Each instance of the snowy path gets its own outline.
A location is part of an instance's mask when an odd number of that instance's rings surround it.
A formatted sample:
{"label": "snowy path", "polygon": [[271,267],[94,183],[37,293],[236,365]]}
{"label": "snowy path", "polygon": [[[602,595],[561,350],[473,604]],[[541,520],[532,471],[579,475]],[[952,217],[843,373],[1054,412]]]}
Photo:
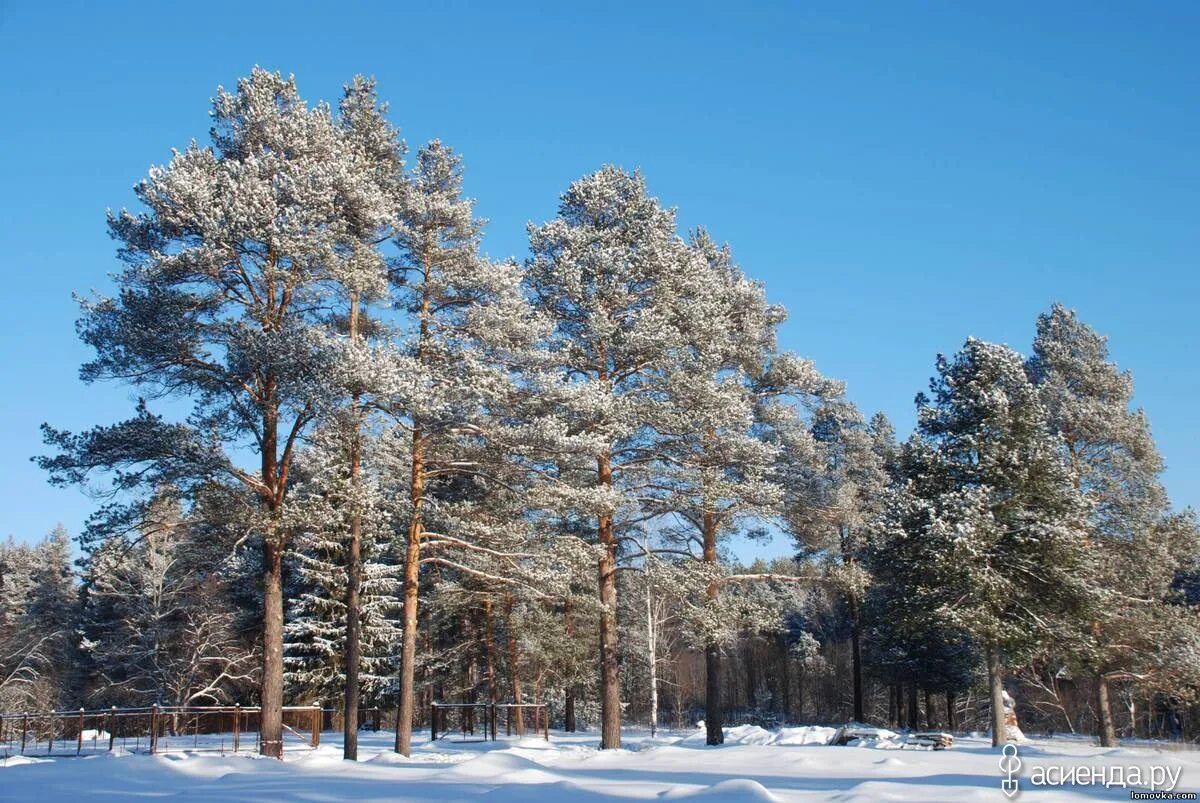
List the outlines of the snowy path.
{"label": "snowy path", "polygon": [[[750,727],[731,731],[731,745],[708,749],[695,734],[676,734],[651,740],[643,733],[626,734],[627,750],[598,752],[595,734],[553,734],[550,745],[538,738],[469,744],[419,739],[411,760],[390,752],[391,733],[363,733],[358,764],[342,762],[337,734],[326,734],[321,749],[279,762],[246,755],[192,754],[95,756],[82,758],[10,759],[0,773],[0,801],[100,801],[169,799],[234,801],[329,800],[384,801],[612,801],[636,799],[723,801],[955,801],[1001,801],[998,753],[981,740],[961,739],[951,751],[841,747],[800,743],[824,736],[825,729],[788,729],[781,738]],[[1131,749],[1107,750],[1065,741],[1039,740],[1024,748],[1021,801],[1129,800],[1129,789],[1096,786],[1049,788],[1028,786],[1029,768],[1035,766],[1164,765],[1183,773],[1176,791],[1200,791],[1200,753]]]}

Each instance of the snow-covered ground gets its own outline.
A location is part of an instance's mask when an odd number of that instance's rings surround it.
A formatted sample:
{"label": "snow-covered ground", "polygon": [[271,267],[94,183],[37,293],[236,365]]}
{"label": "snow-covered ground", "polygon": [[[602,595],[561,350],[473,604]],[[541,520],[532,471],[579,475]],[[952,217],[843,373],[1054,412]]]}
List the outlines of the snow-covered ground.
{"label": "snow-covered ground", "polygon": [[[253,756],[179,752],[153,756],[123,753],[47,759],[14,757],[0,763],[0,800],[71,803],[161,798],[228,801],[335,800],[378,801],[616,801],[636,799],[719,801],[922,801],[935,802],[1001,801],[999,753],[981,738],[959,738],[952,750],[934,752],[885,738],[859,746],[827,746],[831,728],[791,728],[775,733],[748,726],[729,729],[725,747],[707,748],[700,732],[662,734],[653,739],[643,732],[625,733],[625,750],[601,752],[596,734],[552,734],[551,743],[532,737],[489,743],[466,743],[418,738],[412,759],[390,753],[391,733],[362,733],[358,764],[341,761],[338,735],[325,734],[320,749],[290,753],[283,762]],[[1087,784],[1053,788],[1029,785],[1035,767],[1142,767],[1161,766],[1180,774],[1176,791],[1200,791],[1200,752],[1135,748],[1103,749],[1067,740],[1036,739],[1020,748],[1020,801],[1129,800],[1129,789]]]}

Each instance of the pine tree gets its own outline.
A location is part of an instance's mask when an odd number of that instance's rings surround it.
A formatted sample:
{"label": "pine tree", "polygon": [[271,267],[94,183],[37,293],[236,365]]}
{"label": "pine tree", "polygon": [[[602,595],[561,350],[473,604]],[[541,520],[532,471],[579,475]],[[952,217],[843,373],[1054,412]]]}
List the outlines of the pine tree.
{"label": "pine tree", "polygon": [[[135,189],[145,210],[110,215],[109,226],[128,268],[116,277],[117,296],[84,301],[80,335],[98,356],[81,370],[84,380],[114,379],[130,383],[153,396],[169,396],[194,406],[185,421],[171,422],[152,413],[143,401],[132,419],[76,435],[45,428],[46,440],[59,454],[39,461],[57,483],[86,483],[98,470],[110,473],[112,494],[120,496],[170,483],[186,494],[213,481],[234,484],[258,501],[253,520],[244,523],[261,541],[264,592],[261,751],[274,757],[282,754],[282,564],[288,533],[281,525],[286,508],[289,475],[300,438],[336,395],[328,384],[338,355],[322,319],[333,292],[341,247],[355,238],[352,222],[388,215],[371,188],[375,174],[349,153],[327,106],[309,107],[299,96],[294,81],[256,68],[232,93],[220,88],[214,102],[210,147],[193,144],[150,173]],[[257,452],[260,464],[251,471],[237,457],[243,448]]]}
{"label": "pine tree", "polygon": [[1155,658],[1184,631],[1167,604],[1175,578],[1195,549],[1195,528],[1171,515],[1166,493],[1158,478],[1164,468],[1143,411],[1132,409],[1133,378],[1108,359],[1107,341],[1061,305],[1040,316],[1028,371],[1048,412],[1048,425],[1057,434],[1076,481],[1089,505],[1086,536],[1096,573],[1094,584],[1102,599],[1085,629],[1080,657],[1094,679],[1099,736],[1102,746],[1117,746],[1109,687],[1112,679],[1147,677],[1154,671]]}
{"label": "pine tree", "polygon": [[[536,337],[527,305],[520,291],[520,271],[513,263],[488,261],[478,253],[482,222],[474,217],[473,202],[462,196],[462,159],[449,148],[436,140],[421,148],[411,171],[395,240],[400,252],[390,274],[395,305],[409,316],[401,344],[404,354],[401,364],[410,380],[389,399],[388,409],[400,426],[410,431],[411,443],[402,604],[402,640],[396,751],[408,756],[411,751],[420,573],[426,518],[437,515],[438,482],[473,468],[460,452],[488,434],[486,410],[510,396],[512,355],[529,347]],[[442,532],[448,538],[458,538],[453,532]]]}
{"label": "pine tree", "polygon": [[945,618],[948,625],[968,633],[985,648],[992,700],[993,744],[1001,744],[1005,733],[1002,702],[1004,664],[1042,640],[1069,634],[1069,621],[1092,602],[1087,580],[1087,557],[1083,547],[1084,510],[1070,466],[1063,461],[1056,439],[1049,432],[1046,412],[1018,354],[1005,347],[970,339],[952,360],[938,357],[938,376],[930,382],[933,399],[918,396],[918,435],[927,442],[912,453],[916,465],[909,486],[915,498],[907,538],[919,542],[918,551],[935,583],[914,590],[916,606]]}
{"label": "pine tree", "polygon": [[865,720],[863,685],[862,636],[862,609],[870,578],[864,562],[870,528],[882,512],[890,479],[888,469],[895,448],[894,431],[885,416],[878,414],[868,423],[851,403],[841,398],[826,399],[815,410],[811,429],[818,454],[818,468],[813,472],[800,502],[786,509],[787,529],[795,536],[804,558],[820,561],[826,575],[844,599],[850,626],[853,717],[858,723]]}
{"label": "pine tree", "polygon": [[[386,106],[378,103],[374,82],[358,76],[345,90],[339,109],[339,130],[355,167],[371,179],[351,182],[365,196],[358,205],[374,214],[351,217],[347,239],[339,244],[339,260],[332,269],[345,295],[347,344],[342,379],[349,405],[337,414],[327,432],[340,434],[346,442],[345,457],[348,484],[341,499],[346,520],[343,560],[345,570],[343,690],[343,752],[345,760],[357,760],[358,723],[364,606],[363,478],[365,428],[380,402],[395,392],[397,383],[396,356],[386,330],[370,321],[370,304],[387,296],[387,264],[378,246],[394,231],[404,192],[403,157],[405,146],[395,129],[384,118]],[[374,647],[390,646],[385,635],[382,642],[376,637]],[[374,329],[385,337],[371,337]],[[377,687],[378,677],[367,681]]]}
{"label": "pine tree", "polygon": [[[699,268],[686,275],[699,283],[683,291],[688,305],[703,328],[688,332],[688,342],[663,377],[674,417],[657,425],[664,459],[656,482],[662,496],[650,508],[681,518],[688,526],[678,533],[685,547],[694,542],[711,577],[705,592],[710,604],[717,607],[723,582],[718,567],[719,542],[743,524],[758,526],[778,513],[785,495],[774,473],[781,449],[760,433],[758,413],[764,404],[777,403],[785,396],[813,396],[834,387],[808,361],[776,353],[776,328],[786,317],[782,308],[768,304],[762,286],[750,281],[732,261],[729,247],[718,247],[703,230],[692,236],[688,247]],[[723,743],[720,668],[722,644],[714,632],[706,641],[706,740],[711,745]]]}
{"label": "pine tree", "polygon": [[645,514],[639,502],[658,457],[662,432],[683,413],[673,405],[665,375],[687,346],[699,322],[687,302],[707,267],[696,261],[676,231],[674,215],[647,194],[642,176],[606,167],[573,183],[562,197],[556,220],[531,228],[527,284],[535,309],[555,327],[547,347],[550,373],[556,378],[537,388],[548,410],[546,435],[561,434],[558,459],[546,473],[557,481],[544,494],[563,517],[587,521],[602,552],[598,562],[600,614],[600,677],[603,749],[620,747],[620,693],[616,574],[619,549],[631,526]]}

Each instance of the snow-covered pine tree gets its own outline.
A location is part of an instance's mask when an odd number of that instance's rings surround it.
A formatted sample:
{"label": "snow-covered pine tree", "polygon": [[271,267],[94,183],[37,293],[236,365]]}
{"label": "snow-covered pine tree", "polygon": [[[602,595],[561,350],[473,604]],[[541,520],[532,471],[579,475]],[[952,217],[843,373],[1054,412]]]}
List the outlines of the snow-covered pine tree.
{"label": "snow-covered pine tree", "polygon": [[[758,413],[763,404],[776,403],[786,395],[811,397],[838,387],[821,377],[811,362],[776,353],[776,328],[786,315],[782,308],[767,303],[762,286],[749,280],[733,262],[728,247],[720,247],[701,229],[689,241],[689,255],[697,266],[679,278],[697,283],[680,291],[693,317],[704,325],[686,330],[687,342],[664,373],[664,393],[672,400],[656,424],[663,459],[656,478],[657,494],[648,493],[652,510],[680,518],[689,525],[682,534],[684,547],[694,544],[711,577],[705,592],[711,606],[718,606],[722,583],[718,554],[720,541],[744,523],[761,523],[780,511],[785,492],[774,476],[780,448],[760,433]],[[705,643],[707,744],[723,743],[720,668],[722,641],[714,632]],[[786,364],[789,375],[782,381]]]}
{"label": "snow-covered pine tree", "polygon": [[358,76],[345,88],[337,121],[349,167],[345,180],[347,193],[357,193],[356,215],[348,221],[346,240],[340,242],[332,271],[345,296],[345,319],[335,316],[334,323],[344,325],[347,338],[340,376],[346,396],[346,407],[335,412],[327,434],[344,436],[347,480],[348,486],[340,499],[346,521],[343,559],[345,570],[343,674],[343,753],[346,760],[357,760],[359,698],[364,581],[363,515],[364,493],[362,477],[365,431],[381,399],[388,399],[397,388],[396,356],[386,330],[369,319],[371,304],[387,296],[388,266],[378,246],[394,232],[405,191],[403,155],[406,149],[395,128],[385,120],[386,106],[378,102],[374,81]]}
{"label": "snow-covered pine tree", "polygon": [[[520,288],[520,269],[513,263],[487,260],[478,253],[482,222],[474,217],[472,201],[462,196],[462,159],[444,144],[434,141],[419,149],[410,175],[395,242],[401,252],[391,269],[392,291],[396,306],[408,315],[400,344],[404,356],[400,363],[410,379],[387,401],[390,414],[412,437],[404,559],[402,637],[396,752],[408,755],[411,751],[420,573],[426,517],[437,515],[437,483],[458,473],[471,473],[475,467],[459,456],[460,440],[466,448],[488,435],[488,409],[502,404],[512,391],[512,354],[524,351],[538,336]],[[445,542],[458,537],[461,546],[469,541],[452,532],[443,532]]]}
{"label": "snow-covered pine tree", "polygon": [[938,375],[929,383],[933,399],[918,395],[918,435],[928,443],[914,454],[921,459],[910,483],[917,499],[919,529],[906,535],[920,544],[919,552],[934,582],[914,590],[916,607],[944,616],[948,623],[969,633],[985,648],[991,692],[993,743],[998,746],[1005,738],[1002,700],[1005,662],[1043,639],[1066,636],[1073,621],[1092,601],[1084,543],[1085,509],[1070,468],[1048,426],[1047,413],[1025,371],[1021,356],[1007,347],[970,338],[954,359],[937,358]]}
{"label": "snow-covered pine tree", "polygon": [[1175,578],[1197,551],[1195,524],[1172,515],[1166,492],[1158,478],[1164,467],[1143,411],[1132,408],[1133,376],[1109,360],[1107,340],[1078,318],[1075,312],[1057,304],[1039,318],[1028,371],[1047,410],[1049,427],[1061,437],[1061,445],[1089,506],[1087,538],[1096,572],[1093,584],[1101,600],[1085,627],[1079,657],[1095,683],[1099,738],[1103,747],[1118,746],[1109,687],[1112,680],[1135,679],[1150,683],[1153,675],[1177,662],[1169,645],[1193,643],[1186,631],[1195,629],[1195,617],[1179,619],[1169,603]]}
{"label": "snow-covered pine tree", "polygon": [[[326,105],[310,107],[300,98],[294,80],[257,68],[231,92],[220,88],[214,101],[210,146],[190,145],[163,167],[154,167],[135,190],[144,210],[110,215],[110,228],[128,268],[116,277],[117,295],[82,302],[81,335],[97,356],[81,369],[84,380],[117,379],[194,406],[187,419],[175,422],[153,415],[143,401],[132,419],[76,435],[45,428],[45,440],[58,454],[39,461],[56,483],[86,483],[94,472],[108,472],[111,493],[120,496],[170,483],[186,493],[212,481],[238,484],[259,501],[253,520],[243,523],[261,542],[264,593],[261,750],[265,755],[282,756],[283,632],[282,563],[288,532],[280,526],[287,502],[288,477],[300,438],[336,394],[326,384],[332,344],[323,317],[335,285],[329,269],[338,262],[338,248],[352,237],[350,222],[373,216],[374,193],[362,192],[346,176],[361,175]],[[260,455],[258,465],[248,469],[237,457],[246,448]]]}
{"label": "snow-covered pine tree", "polygon": [[852,403],[842,398],[823,399],[814,412],[811,428],[818,455],[818,464],[797,503],[786,508],[784,518],[788,532],[796,539],[802,555],[820,562],[826,576],[843,597],[850,626],[853,717],[856,722],[865,722],[862,656],[862,608],[870,577],[864,565],[870,526],[882,512],[890,477],[887,469],[895,449],[894,430],[883,414],[876,414],[868,424]]}
{"label": "snow-covered pine tree", "polygon": [[556,219],[529,229],[531,257],[527,264],[527,286],[535,309],[551,321],[554,327],[547,346],[550,379],[537,388],[546,408],[545,435],[560,437],[556,459],[547,461],[546,475],[553,480],[541,496],[563,517],[587,521],[602,552],[598,562],[600,625],[601,748],[620,747],[619,635],[616,621],[618,553],[629,526],[647,514],[640,503],[659,458],[660,432],[680,417],[669,391],[666,374],[690,341],[692,330],[705,324],[690,306],[691,292],[707,267],[691,253],[677,233],[674,214],[648,195],[641,175],[608,166],[573,183],[562,196]]}

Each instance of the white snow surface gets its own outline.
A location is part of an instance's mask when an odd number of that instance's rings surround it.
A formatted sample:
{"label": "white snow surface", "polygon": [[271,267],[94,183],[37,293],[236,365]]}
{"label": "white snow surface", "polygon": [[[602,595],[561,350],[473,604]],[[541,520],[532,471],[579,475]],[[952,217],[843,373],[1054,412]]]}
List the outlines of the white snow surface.
{"label": "white snow surface", "polygon": [[[411,759],[392,753],[390,732],[361,733],[359,763],[343,762],[337,734],[324,734],[321,748],[289,753],[283,762],[250,755],[181,751],[153,756],[122,751],[82,757],[0,758],[0,801],[111,801],[141,799],[268,802],[273,801],[583,801],[791,801],[964,803],[1007,800],[1000,793],[999,753],[980,737],[957,737],[953,750],[935,751],[904,745],[903,737],[872,739],[877,745],[827,746],[836,728],[814,726],[768,731],[751,725],[727,728],[725,746],[706,747],[702,731],[658,733],[624,732],[622,750],[599,751],[597,733],[552,733],[550,743],[531,737],[468,744],[445,739],[430,744],[427,733],[417,735]],[[1023,787],[1018,801],[1129,800],[1129,790],[1102,786],[1030,787],[1027,780],[1032,766],[1165,766],[1182,771],[1176,792],[1200,790],[1200,751],[1162,750],[1149,747],[1103,749],[1073,739],[1032,739],[1021,747]]]}

